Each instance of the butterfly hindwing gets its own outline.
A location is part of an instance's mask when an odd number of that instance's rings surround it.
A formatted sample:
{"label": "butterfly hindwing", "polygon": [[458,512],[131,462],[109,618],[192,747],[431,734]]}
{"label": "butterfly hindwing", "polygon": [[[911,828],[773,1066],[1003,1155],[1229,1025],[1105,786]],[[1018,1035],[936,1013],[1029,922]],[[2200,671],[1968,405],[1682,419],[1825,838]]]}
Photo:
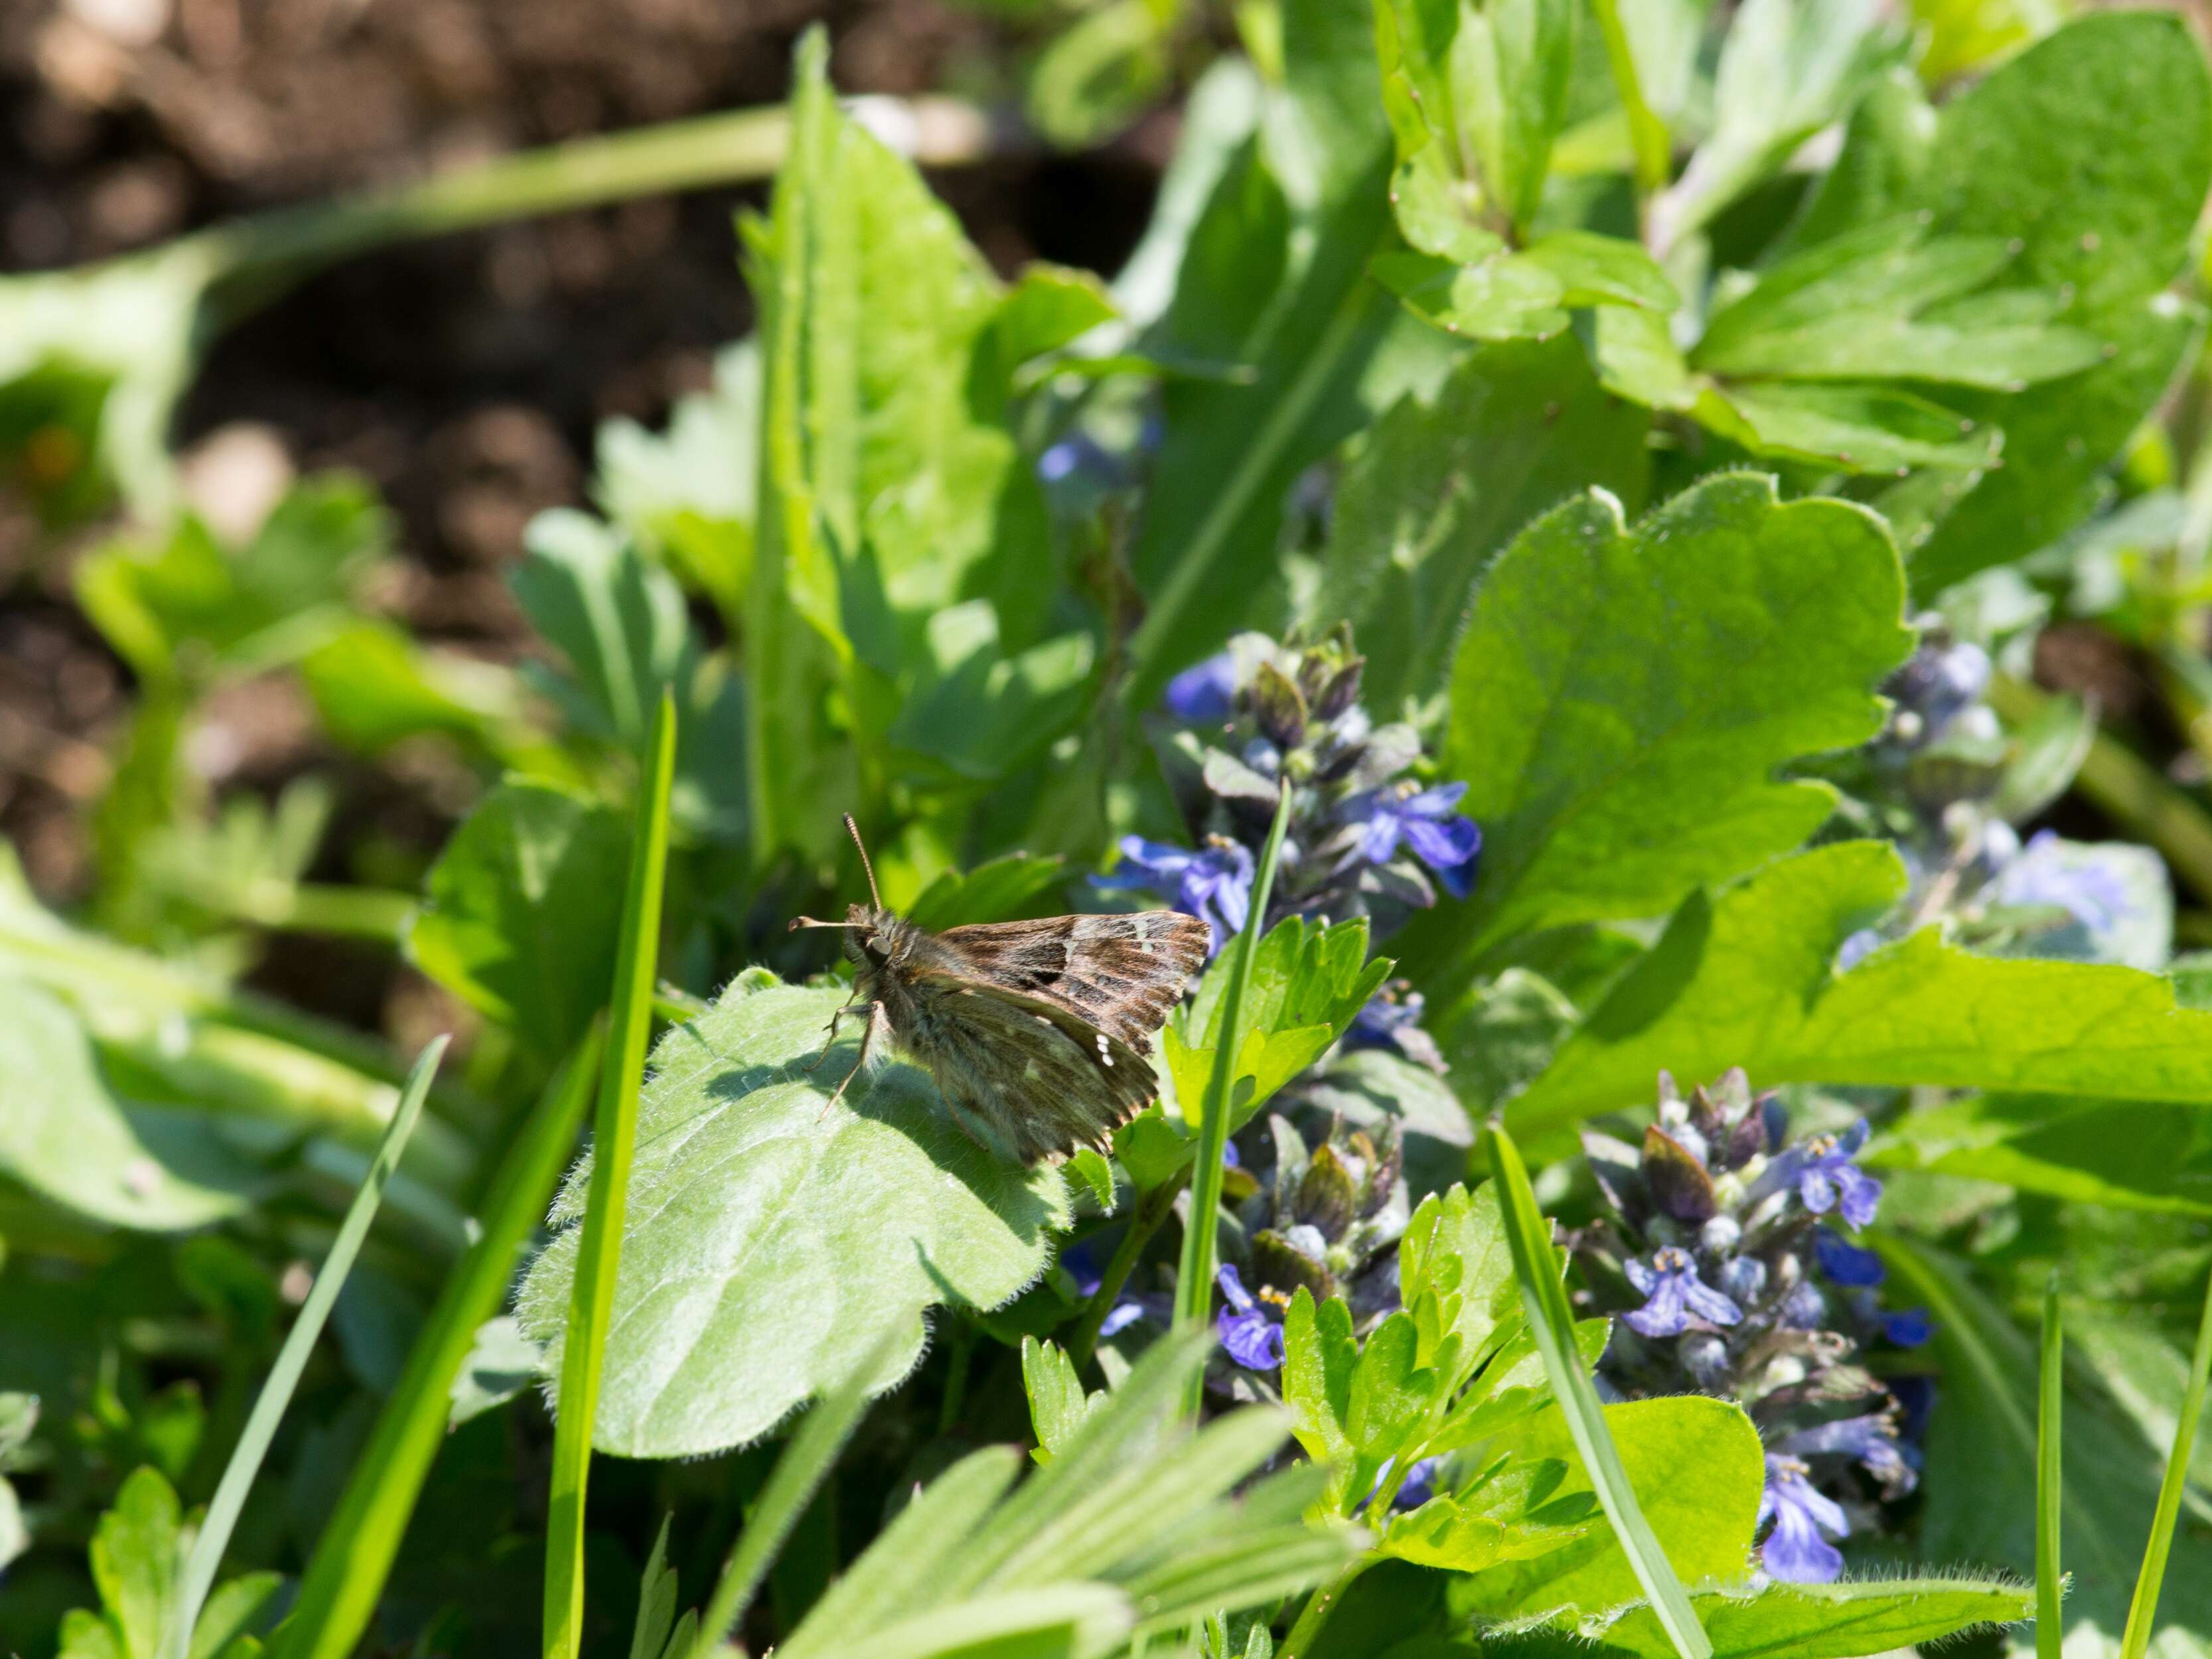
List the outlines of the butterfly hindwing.
{"label": "butterfly hindwing", "polygon": [[1133,1048],[1145,1048],[1185,992],[1189,978],[1205,963],[1211,937],[1205,921],[1174,910],[1130,915],[1079,915],[956,927],[932,938],[945,953],[947,970],[1053,1004]]}
{"label": "butterfly hindwing", "polygon": [[1061,1156],[1088,1145],[1109,1152],[1114,1130],[1141,1110],[1158,1091],[1150,1061],[1129,1044],[1057,1003],[947,973],[930,972],[915,977],[913,1029],[903,1035],[909,1049],[929,1065],[947,1104],[964,1125],[1020,1163]]}

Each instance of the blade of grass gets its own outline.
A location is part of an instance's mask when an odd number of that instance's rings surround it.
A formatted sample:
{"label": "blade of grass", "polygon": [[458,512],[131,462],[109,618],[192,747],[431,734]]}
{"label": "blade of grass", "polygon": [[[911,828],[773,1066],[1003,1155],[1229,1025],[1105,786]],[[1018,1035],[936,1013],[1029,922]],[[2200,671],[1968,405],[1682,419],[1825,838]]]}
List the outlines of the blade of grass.
{"label": "blade of grass", "polygon": [[728,1558],[684,1659],[710,1659],[745,1613],[776,1553],[827,1478],[837,1455],[862,1417],[868,1401],[867,1380],[879,1375],[900,1339],[900,1332],[885,1331],[868,1356],[837,1389],[823,1397],[811,1410],[774,1468]]}
{"label": "blade of grass", "polygon": [[161,1659],[187,1659],[191,1635],[248,1494],[325,1323],[369,1229],[385,1190],[417,1120],[448,1039],[441,1035],[428,1044],[415,1064],[386,1135],[246,1422],[187,1557],[174,1606],[174,1621],[164,1632]]}
{"label": "blade of grass", "polygon": [[2039,1419],[2037,1507],[2036,1634],[2038,1659],[2062,1659],[2063,1633],[2060,1604],[2063,1589],[2060,1547],[2063,1488],[2062,1449],[2063,1338],[2057,1273],[2054,1268],[2047,1284],[2043,1304]]}
{"label": "blade of grass", "polygon": [[594,1121],[593,1161],[580,1234],[560,1376],[549,1504],[543,1650],[548,1659],[578,1659],[583,1630],[585,1499],[606,1335],[610,1326],[625,1215],[640,1085],[652,1019],[666,858],[677,723],[672,698],[665,691],[656,712],[639,792],[637,819]]}
{"label": "blade of grass", "polygon": [[[1190,1220],[1183,1239],[1176,1290],[1175,1323],[1180,1328],[1203,1323],[1211,1308],[1217,1243],[1218,1208],[1224,1179],[1223,1163],[1233,1085],[1243,1036],[1242,1011],[1261,938],[1291,808],[1291,793],[1286,786],[1279,793],[1278,807],[1256,872],[1247,923],[1230,948],[1234,953],[1206,1091],[1193,1179]],[[1194,1370],[1185,1389],[1185,1414],[1196,1416],[1203,1395],[1203,1370]]]}
{"label": "blade of grass", "polygon": [[483,1234],[453,1271],[315,1547],[292,1612],[272,1648],[273,1659],[343,1659],[355,1651],[371,1619],[448,1422],[450,1388],[482,1323],[496,1313],[507,1293],[520,1253],[546,1209],[552,1190],[572,1152],[599,1069],[603,1031],[596,1026],[556,1073],[499,1169],[482,1209]]}
{"label": "blade of grass", "polygon": [[1713,1647],[1641,1508],[1606,1424],[1601,1406],[1574,1342],[1574,1322],[1556,1266],[1548,1224],[1537,1205],[1522,1158],[1506,1130],[1494,1124],[1485,1131],[1486,1152],[1497,1183],[1505,1231],[1527,1316],[1553,1390],[1608,1520],[1652,1608],[1681,1659],[1711,1659]]}
{"label": "blade of grass", "polygon": [[2151,1530],[2123,1638],[2122,1659],[2142,1659],[2152,1636],[2157,1606],[2174,1534],[2209,1375],[2212,1370],[2212,1280],[2209,1280],[2205,1302],[2192,1358],[2189,1383],[2177,1422]]}

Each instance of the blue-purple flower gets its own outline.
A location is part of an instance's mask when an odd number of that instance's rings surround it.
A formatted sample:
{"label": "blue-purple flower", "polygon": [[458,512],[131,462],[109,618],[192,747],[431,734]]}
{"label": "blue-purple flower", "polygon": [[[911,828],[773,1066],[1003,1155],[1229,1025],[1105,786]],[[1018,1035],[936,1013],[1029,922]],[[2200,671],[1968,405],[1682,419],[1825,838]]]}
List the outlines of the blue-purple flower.
{"label": "blue-purple flower", "polygon": [[1723,1326],[1736,1324],[1742,1316],[1738,1305],[1725,1295],[1703,1283],[1690,1254],[1674,1247],[1664,1247],[1656,1251],[1649,1266],[1632,1257],[1624,1264],[1625,1272],[1638,1291],[1647,1297],[1644,1307],[1624,1316],[1626,1322],[1639,1334],[1654,1339],[1676,1335],[1690,1328],[1692,1318]]}
{"label": "blue-purple flower", "polygon": [[1794,1184],[1806,1209],[1817,1216],[1839,1207],[1844,1220],[1854,1228],[1867,1226],[1874,1220],[1882,1189],[1881,1182],[1856,1168],[1852,1160],[1868,1139],[1869,1128],[1863,1118],[1841,1135],[1816,1135],[1778,1160],[1783,1183]]}
{"label": "blue-purple flower", "polygon": [[1481,843],[1481,832],[1473,819],[1454,810],[1468,788],[1460,781],[1419,790],[1408,780],[1352,796],[1340,811],[1343,822],[1357,829],[1357,838],[1343,857],[1345,865],[1361,860],[1375,866],[1388,863],[1402,843],[1437,875],[1440,884],[1455,897],[1465,897],[1471,889]]}
{"label": "blue-purple flower", "polygon": [[2111,867],[2092,862],[2068,860],[2063,844],[2052,830],[2039,831],[1999,873],[1996,885],[1998,897],[2008,905],[2061,908],[2093,933],[2107,932],[2124,918],[2130,906],[2125,884]]}
{"label": "blue-purple flower", "polygon": [[1774,1454],[1796,1460],[1821,1454],[1844,1455],[1860,1464],[1880,1482],[1887,1494],[1895,1497],[1912,1489],[1917,1476],[1900,1449],[1895,1416],[1887,1410],[1831,1421],[1788,1435],[1772,1443]]}
{"label": "blue-purple flower", "polygon": [[1206,921],[1212,932],[1212,951],[1215,952],[1249,921],[1255,866],[1251,851],[1238,843],[1215,836],[1204,849],[1194,851],[1131,836],[1120,842],[1121,862],[1114,871],[1094,878],[1094,884],[1108,890],[1146,890],[1170,896],[1175,908]]}
{"label": "blue-purple flower", "polygon": [[1223,1263],[1217,1270],[1216,1279],[1227,1304],[1217,1317],[1217,1332],[1230,1357],[1241,1367],[1257,1372],[1279,1369],[1284,1358],[1284,1335],[1281,1322],[1243,1286],[1239,1273],[1232,1264]]}
{"label": "blue-purple flower", "polygon": [[1171,678],[1164,692],[1164,702],[1170,713],[1182,720],[1196,722],[1226,720],[1233,714],[1237,672],[1232,653],[1224,651]]}
{"label": "blue-purple flower", "polygon": [[1896,1311],[1881,1311],[1880,1322],[1885,1338],[1895,1346],[1907,1347],[1922,1346],[1932,1339],[1934,1323],[1924,1308],[1917,1308]]}
{"label": "blue-purple flower", "polygon": [[1821,1534],[1823,1529],[1838,1539],[1849,1534],[1848,1518],[1839,1505],[1817,1491],[1808,1481],[1807,1466],[1795,1456],[1769,1453],[1765,1457],[1766,1476],[1757,1520],[1775,1523],[1764,1545],[1761,1559],[1767,1573],[1775,1579],[1796,1583],[1824,1583],[1834,1580],[1842,1571],[1843,1555]]}
{"label": "blue-purple flower", "polygon": [[1822,1226],[1814,1231],[1814,1243],[1820,1267],[1828,1278],[1838,1285],[1856,1288],[1872,1288],[1881,1285],[1886,1279],[1886,1268],[1876,1253],[1852,1244],[1832,1230]]}
{"label": "blue-purple flower", "polygon": [[[1103,1274],[1091,1255],[1089,1239],[1064,1249],[1060,1256],[1060,1265],[1070,1275],[1077,1295],[1086,1301],[1097,1295],[1103,1284]],[[1103,1316],[1097,1334],[1101,1340],[1112,1337],[1152,1311],[1140,1298],[1125,1294]]]}

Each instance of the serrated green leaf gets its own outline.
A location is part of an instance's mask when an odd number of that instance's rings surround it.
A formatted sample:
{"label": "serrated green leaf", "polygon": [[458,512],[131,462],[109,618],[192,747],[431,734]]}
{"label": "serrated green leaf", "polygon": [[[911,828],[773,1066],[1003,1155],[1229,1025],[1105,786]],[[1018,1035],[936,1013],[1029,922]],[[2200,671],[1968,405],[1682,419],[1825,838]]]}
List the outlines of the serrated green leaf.
{"label": "serrated green leaf", "polygon": [[2102,360],[2102,345],[2092,336],[2059,322],[2067,298],[2056,290],[1990,287],[2020,255],[2018,245],[1995,236],[1929,235],[1923,221],[1909,217],[1876,224],[1820,245],[1768,268],[1748,290],[1713,313],[1690,360],[1698,368],[1724,374],[1797,380],[1919,380],[2009,392],[2085,368]]}
{"label": "serrated green leaf", "polygon": [[1065,878],[1065,861],[1056,857],[1036,857],[1019,852],[988,861],[967,872],[946,872],[938,876],[911,903],[899,908],[914,925],[935,932],[951,927],[1016,920],[1035,913],[1031,907]]}
{"label": "serrated green leaf", "polygon": [[1457,1493],[1436,1498],[1393,1521],[1379,1548],[1385,1555],[1453,1572],[1475,1572],[1510,1561],[1533,1559],[1564,1548],[1604,1524],[1586,1492],[1559,1499],[1566,1466],[1556,1461],[1510,1458],[1499,1462]]}
{"label": "serrated green leaf", "polygon": [[[803,1401],[859,1364],[877,1331],[901,1321],[909,1334],[871,1382],[877,1392],[902,1378],[923,1342],[923,1311],[950,1296],[982,1310],[1000,1306],[1038,1274],[1049,1259],[1049,1233],[1068,1223],[1065,1180],[1055,1168],[1024,1170],[999,1164],[956,1128],[924,1073],[900,1061],[854,1084],[841,1108],[824,1113],[848,1049],[810,1073],[841,991],[770,986],[740,978],[707,1014],[662,1038],[640,1104],[638,1149],[614,1313],[624,1338],[609,1352],[595,1442],[603,1449],[633,1457],[695,1455],[757,1438]],[[573,1228],[558,1235],[526,1277],[516,1311],[531,1334],[556,1343],[576,1247]],[[555,1219],[572,1222],[583,1177],[580,1165]]]}
{"label": "serrated green leaf", "polygon": [[605,977],[619,926],[623,872],[629,862],[629,833],[620,813],[609,807],[542,784],[511,781],[494,788],[449,840],[427,878],[427,902],[410,927],[406,950],[417,967],[483,1012],[508,1025],[549,1066],[574,1043],[605,995]]}
{"label": "serrated green leaf", "polygon": [[90,1547],[91,1571],[121,1652],[128,1659],[154,1659],[177,1611],[183,1546],[180,1509],[174,1492],[156,1468],[143,1465],[125,1480],[112,1508],[100,1518]]}
{"label": "serrated green leaf", "polygon": [[1395,713],[1407,697],[1428,699],[1442,692],[1477,580],[1498,552],[1528,520],[1580,487],[1605,487],[1634,508],[1643,501],[1649,467],[1644,440],[1650,422],[1637,408],[1601,391],[1577,342],[1564,337],[1551,342],[1496,344],[1470,354],[1428,400],[1408,395],[1382,416],[1347,464],[1338,489],[1313,620],[1349,620],[1366,661],[1362,691],[1370,708]]}
{"label": "serrated green leaf", "polygon": [[1970,470],[1995,465],[2004,435],[1998,428],[1960,416],[1929,399],[1886,386],[1758,381],[1711,387],[1700,392],[1690,406],[1702,424],[1764,456],[1832,465],[1856,473],[1901,475],[1918,467]]}
{"label": "serrated green leaf", "polygon": [[[1764,1085],[1794,1081],[1903,1086],[1922,1085],[2154,1101],[2212,1098],[2212,1015],[2177,1007],[2170,981],[2135,969],[2109,965],[1983,957],[1948,944],[1929,927],[1876,951],[1844,975],[1833,972],[1834,954],[1846,935],[1890,909],[1904,894],[1906,878],[1895,854],[1883,843],[1844,842],[1783,860],[1712,900],[1696,894],[1683,905],[1644,960],[1627,974],[1508,1112],[1517,1130],[1535,1135],[1642,1097],[1662,1066],[1680,1076],[1710,1076],[1740,1064]],[[2007,1011],[2000,1023],[1979,1016],[1992,1007]]]}
{"label": "serrated green leaf", "polygon": [[1774,781],[1773,769],[1796,757],[1869,737],[1881,720],[1873,687],[1910,647],[1897,554],[1880,521],[1857,507],[1815,499],[1782,505],[1766,477],[1724,475],[1701,483],[1631,527],[1613,500],[1595,491],[1532,525],[1492,567],[1458,651],[1443,771],[1470,783],[1462,807],[1485,828],[1484,867],[1468,907],[1441,906],[1408,927],[1409,960],[1465,959],[1512,933],[1666,910],[1690,887],[1751,866],[1802,842],[1829,811],[1831,793],[1818,784]]}
{"label": "serrated green leaf", "polygon": [[2092,510],[2104,471],[2162,392],[2198,327],[2195,313],[2162,293],[2186,257],[2187,240],[2212,177],[2212,94],[2201,48],[2172,15],[2142,10],[2086,15],[2022,52],[1931,115],[1923,108],[1856,125],[1834,173],[1836,203],[1814,202],[1808,221],[1824,236],[1900,214],[1924,213],[1935,234],[2019,240],[2018,280],[2075,297],[2062,320],[2112,349],[2106,362],[2017,397],[1996,393],[1950,398],[1962,415],[2004,428],[2006,465],[1983,476],[1914,554],[1915,589],[1929,595],[1976,571],[2059,538]]}
{"label": "serrated green leaf", "polygon": [[1036,1462],[1048,1464],[1054,1451],[1067,1443],[1094,1404],[1094,1398],[1085,1391],[1067,1354],[1054,1343],[1025,1336],[1021,1342],[1022,1372],[1036,1444],[1031,1454]]}
{"label": "serrated green leaf", "polygon": [[[2015,1623],[2033,1610],[2033,1591],[1999,1578],[1932,1577],[1901,1580],[1857,1580],[1832,1583],[1763,1583],[1759,1585],[1693,1590],[1691,1601],[1714,1645],[1715,1659],[1852,1659],[1853,1656],[1893,1651],[1958,1635],[1987,1625]],[[1568,1626],[1503,1634],[1485,1645],[1505,1659],[1544,1659],[1578,1653],[1601,1659],[1618,1653],[1640,1659],[1672,1659],[1674,1650],[1648,1604],[1634,1602]]]}

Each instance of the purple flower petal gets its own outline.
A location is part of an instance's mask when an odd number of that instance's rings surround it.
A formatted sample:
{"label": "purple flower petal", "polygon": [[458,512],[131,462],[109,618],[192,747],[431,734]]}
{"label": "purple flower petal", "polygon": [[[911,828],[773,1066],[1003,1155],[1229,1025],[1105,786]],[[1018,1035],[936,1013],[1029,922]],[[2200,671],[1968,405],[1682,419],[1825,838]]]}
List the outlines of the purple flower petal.
{"label": "purple flower petal", "polygon": [[1805,1466],[1794,1457],[1767,1455],[1767,1478],[1759,1504],[1759,1520],[1775,1522],[1762,1548],[1761,1559],[1767,1572],[1775,1579],[1798,1583],[1830,1583],[1840,1574],[1844,1562],[1840,1552],[1820,1535],[1823,1528],[1837,1538],[1849,1534],[1848,1519],[1839,1506],[1810,1486]]}
{"label": "purple flower petal", "polygon": [[1237,668],[1231,653],[1224,651],[1173,677],[1165,689],[1163,701],[1170,713],[1185,720],[1199,722],[1228,720],[1233,711]]}
{"label": "purple flower petal", "polygon": [[1407,814],[1398,819],[1406,841],[1419,858],[1433,871],[1455,868],[1468,862],[1480,848],[1480,831],[1472,819],[1459,815],[1440,821]]}
{"label": "purple flower petal", "polygon": [[1097,1336],[1102,1340],[1109,1338],[1144,1316],[1144,1309],[1136,1302],[1121,1302],[1110,1310],[1101,1322]]}
{"label": "purple flower petal", "polygon": [[1821,1270],[1835,1283],[1850,1287],[1869,1288],[1880,1285],[1886,1279],[1886,1270],[1880,1257],[1874,1252],[1852,1244],[1828,1228],[1816,1228],[1814,1237],[1815,1253]]}

